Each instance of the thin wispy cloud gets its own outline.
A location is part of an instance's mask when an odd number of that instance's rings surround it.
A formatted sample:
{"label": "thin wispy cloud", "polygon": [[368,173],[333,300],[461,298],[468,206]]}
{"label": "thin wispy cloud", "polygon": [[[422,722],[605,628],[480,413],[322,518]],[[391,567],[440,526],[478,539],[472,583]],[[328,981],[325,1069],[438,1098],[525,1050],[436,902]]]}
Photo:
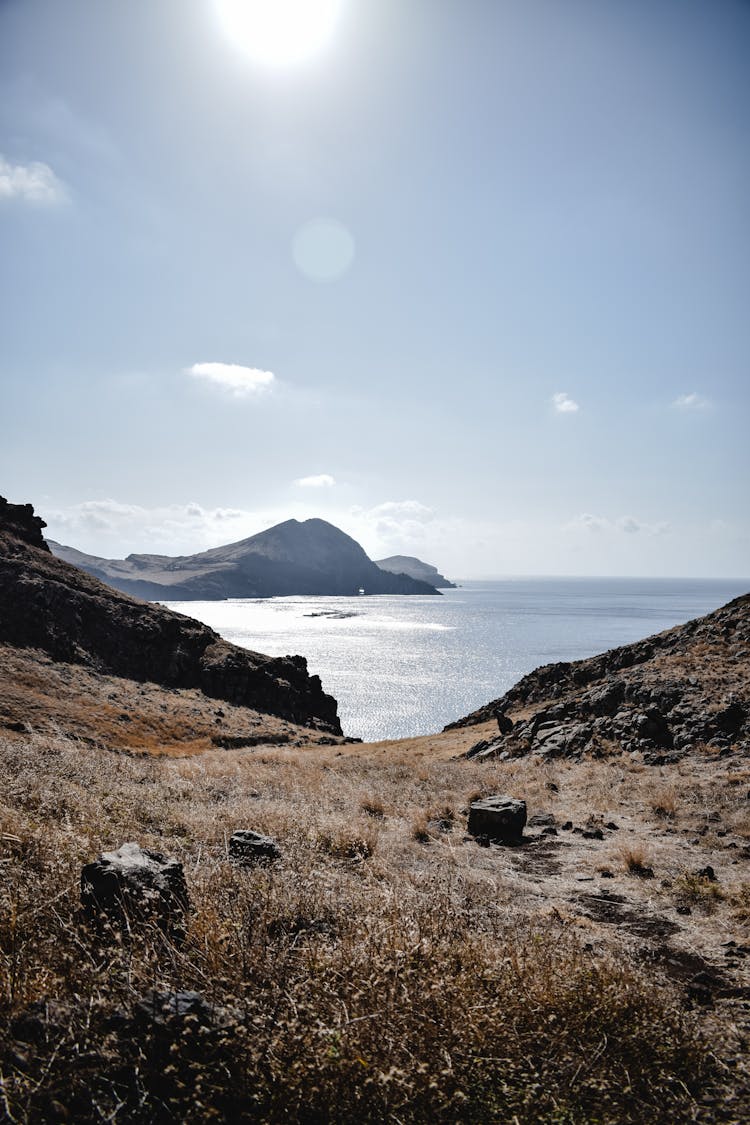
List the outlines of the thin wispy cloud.
{"label": "thin wispy cloud", "polygon": [[299,487],[315,489],[333,487],[336,482],[334,477],[329,474],[324,474],[312,475],[296,479],[294,482]]}
{"label": "thin wispy cloud", "polygon": [[591,513],[582,513],[564,526],[566,531],[587,531],[594,534],[609,533],[623,533],[629,535],[645,534],[650,536],[661,535],[669,530],[669,524],[665,521],[650,523],[639,520],[632,516],[628,515],[621,516],[613,520],[603,516],[595,515]]}
{"label": "thin wispy cloud", "polygon": [[237,364],[230,364],[219,362],[206,362],[195,364],[185,369],[185,373],[228,391],[236,397],[247,397],[260,395],[269,391],[275,382],[275,376],[272,372]]}
{"label": "thin wispy cloud", "polygon": [[565,414],[578,412],[580,408],[578,403],[571,398],[566,392],[557,392],[552,397],[552,402],[554,409],[557,413]]}
{"label": "thin wispy cloud", "polygon": [[31,162],[27,164],[14,164],[0,154],[0,201],[17,200],[33,205],[50,206],[65,202],[68,197],[66,187],[45,162]]}
{"label": "thin wispy cloud", "polygon": [[672,403],[672,407],[679,410],[688,411],[702,410],[707,408],[710,404],[708,399],[695,392],[678,396]]}

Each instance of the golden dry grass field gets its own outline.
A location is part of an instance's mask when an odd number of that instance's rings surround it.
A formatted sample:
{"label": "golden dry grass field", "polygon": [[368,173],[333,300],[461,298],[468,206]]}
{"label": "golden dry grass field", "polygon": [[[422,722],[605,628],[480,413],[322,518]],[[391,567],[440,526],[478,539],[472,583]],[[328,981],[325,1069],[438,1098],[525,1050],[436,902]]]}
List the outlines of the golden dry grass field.
{"label": "golden dry grass field", "polygon": [[[646,767],[630,755],[585,762],[469,762],[457,757],[484,733],[482,727],[374,746],[267,746],[176,755],[132,755],[56,733],[16,733],[0,743],[0,1104],[9,1121],[555,1122],[741,1122],[750,1119],[746,1040],[749,1030],[750,771],[742,761],[700,752],[671,767]],[[134,923],[131,934],[95,933],[79,914],[80,866],[131,839],[183,862],[192,905],[183,942]],[[553,818],[547,825],[529,824],[522,847],[481,846],[465,833],[467,806],[473,798],[500,791],[526,799],[529,815]],[[198,991],[215,1011],[214,1024],[188,1019],[163,1028],[138,1019],[138,1003],[152,992]],[[226,841],[240,827],[274,836],[283,858],[268,868],[240,868],[229,862]]]}

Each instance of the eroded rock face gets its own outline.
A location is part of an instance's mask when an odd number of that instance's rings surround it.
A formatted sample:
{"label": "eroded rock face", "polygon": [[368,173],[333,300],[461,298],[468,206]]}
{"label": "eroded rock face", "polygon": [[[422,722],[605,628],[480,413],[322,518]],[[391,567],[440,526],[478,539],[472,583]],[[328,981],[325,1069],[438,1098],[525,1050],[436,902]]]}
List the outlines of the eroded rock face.
{"label": "eroded rock face", "polygon": [[176,934],[183,929],[185,916],[189,909],[189,897],[182,864],[159,853],[142,849],[136,842],[127,842],[115,851],[103,853],[97,860],[83,867],[81,875],[81,901],[85,916],[92,922],[107,921],[129,932],[141,922],[154,922],[166,931]]}
{"label": "eroded rock face", "polygon": [[73,566],[51,555],[41,536],[42,521],[35,517],[30,505],[11,505],[0,502],[0,641],[19,647],[39,649],[56,661],[85,665],[94,671],[174,688],[198,688],[209,696],[335,734],[341,734],[336,701],[324,692],[318,676],[309,676],[305,659],[300,656],[273,658],[226,643],[209,627],[158,605],[141,602],[115,590]]}
{"label": "eroded rock face", "polygon": [[525,802],[507,795],[495,795],[470,803],[467,829],[470,835],[477,837],[483,837],[491,841],[514,845],[522,843],[523,829],[526,823],[527,811]]}
{"label": "eroded rock face", "polygon": [[[697,746],[705,745],[721,752],[750,753],[750,595],[743,596],[709,615],[646,640],[582,661],[543,666],[525,677],[503,697],[450,726],[467,726],[497,718],[500,734],[477,743],[468,756],[480,758],[531,753],[546,758],[607,754],[618,749],[642,753],[646,763],[660,764],[677,760]],[[523,707],[524,715],[508,727],[507,713]]]}
{"label": "eroded rock face", "polygon": [[43,538],[42,531],[47,525],[42,519],[34,514],[34,510],[31,504],[16,505],[9,502],[4,497],[0,496],[0,527],[6,528],[10,534],[23,541],[42,550],[49,552],[49,548]]}

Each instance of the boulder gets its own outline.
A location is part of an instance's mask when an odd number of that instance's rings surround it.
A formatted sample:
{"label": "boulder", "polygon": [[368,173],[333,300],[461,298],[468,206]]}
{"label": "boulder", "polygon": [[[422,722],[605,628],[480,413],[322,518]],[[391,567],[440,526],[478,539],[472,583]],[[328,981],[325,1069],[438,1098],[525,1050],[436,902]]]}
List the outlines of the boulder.
{"label": "boulder", "polygon": [[267,865],[281,858],[281,852],[275,841],[270,837],[251,830],[237,830],[231,836],[229,842],[229,858],[236,864],[245,866],[254,865]]}
{"label": "boulder", "polygon": [[474,836],[508,844],[517,844],[521,842],[523,830],[527,817],[526,802],[507,795],[496,795],[472,802],[469,809],[468,832]]}
{"label": "boulder", "polygon": [[81,900],[85,916],[91,921],[98,922],[106,921],[130,931],[135,924],[146,921],[155,923],[175,937],[184,932],[184,918],[189,908],[189,899],[182,864],[159,853],[143,849],[137,843],[127,842],[115,851],[103,853],[98,860],[83,867],[81,875]]}
{"label": "boulder", "polygon": [[511,732],[514,725],[513,721],[504,713],[502,709],[498,708],[495,711],[495,718],[501,735],[505,735]]}
{"label": "boulder", "polygon": [[214,1031],[230,1028],[239,1022],[240,1017],[237,1011],[207,1001],[200,993],[189,990],[162,992],[151,990],[139,999],[134,1006],[134,1021],[140,1029],[154,1029],[163,1031],[169,1029],[179,1031],[182,1024],[189,1024],[195,1029]]}

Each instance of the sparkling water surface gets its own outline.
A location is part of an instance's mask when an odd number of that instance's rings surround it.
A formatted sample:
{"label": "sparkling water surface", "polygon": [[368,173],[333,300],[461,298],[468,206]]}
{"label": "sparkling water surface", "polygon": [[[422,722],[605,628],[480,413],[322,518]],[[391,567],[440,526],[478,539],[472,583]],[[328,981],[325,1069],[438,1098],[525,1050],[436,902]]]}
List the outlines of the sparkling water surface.
{"label": "sparkling water surface", "polygon": [[208,624],[230,642],[275,656],[300,653],[307,658],[310,672],[320,675],[325,690],[336,697],[344,733],[370,741],[431,733],[505,692],[524,674],[543,663],[583,658],[639,639],[708,612],[750,589],[750,580],[714,580],[550,578],[467,582],[438,596],[294,597],[195,602],[167,602],[168,606]]}

